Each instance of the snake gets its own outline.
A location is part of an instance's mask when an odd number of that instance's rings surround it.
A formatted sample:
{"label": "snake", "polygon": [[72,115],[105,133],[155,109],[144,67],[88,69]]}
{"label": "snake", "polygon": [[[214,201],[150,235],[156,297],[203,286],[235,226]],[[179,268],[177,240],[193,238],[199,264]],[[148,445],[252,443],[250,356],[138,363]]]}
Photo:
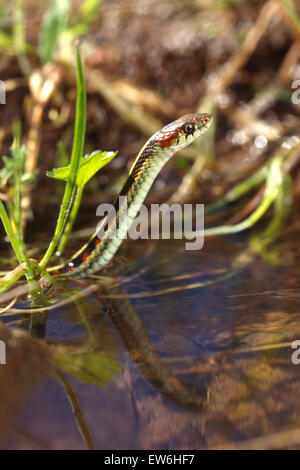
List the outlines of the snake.
{"label": "snake", "polygon": [[[88,242],[56,273],[82,278],[95,273],[100,270],[110,262],[116,253],[139,210],[159,172],[175,153],[183,149],[189,145],[209,128],[212,122],[212,115],[206,113],[185,115],[165,126],[149,138],[138,154],[130,170],[127,178],[113,206],[114,210],[115,225],[111,221],[101,240],[98,236],[101,228],[99,226]],[[119,203],[126,199],[126,208]]]}

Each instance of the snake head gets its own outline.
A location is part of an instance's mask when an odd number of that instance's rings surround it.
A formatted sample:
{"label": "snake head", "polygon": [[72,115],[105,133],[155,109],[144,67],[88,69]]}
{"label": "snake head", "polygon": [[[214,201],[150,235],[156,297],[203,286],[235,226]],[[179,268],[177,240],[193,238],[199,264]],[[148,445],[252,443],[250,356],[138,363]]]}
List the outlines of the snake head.
{"label": "snake head", "polygon": [[174,121],[166,126],[157,133],[156,139],[161,148],[177,151],[187,146],[201,134],[207,130],[211,124],[213,117],[209,114],[203,113],[201,114],[192,114],[186,115]]}

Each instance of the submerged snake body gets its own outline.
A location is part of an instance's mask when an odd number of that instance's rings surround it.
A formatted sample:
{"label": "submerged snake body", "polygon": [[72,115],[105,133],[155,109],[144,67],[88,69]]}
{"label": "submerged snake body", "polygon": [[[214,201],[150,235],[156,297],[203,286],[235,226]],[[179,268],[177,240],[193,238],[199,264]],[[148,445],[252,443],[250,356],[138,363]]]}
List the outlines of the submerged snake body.
{"label": "submerged snake body", "polygon": [[[101,240],[96,236],[100,229],[92,236],[88,243],[81,248],[66,265],[58,272],[77,277],[83,277],[96,272],[110,262],[123,240],[132,222],[136,216],[154,181],[163,166],[177,151],[182,150],[208,129],[212,120],[212,116],[208,114],[191,114],[182,117],[171,123],[155,133],[146,143],[139,153],[131,169],[128,177],[118,197],[114,207],[116,215],[115,226],[109,226]],[[126,206],[119,207],[120,196],[126,196]],[[116,234],[112,236],[112,230],[117,229]]]}

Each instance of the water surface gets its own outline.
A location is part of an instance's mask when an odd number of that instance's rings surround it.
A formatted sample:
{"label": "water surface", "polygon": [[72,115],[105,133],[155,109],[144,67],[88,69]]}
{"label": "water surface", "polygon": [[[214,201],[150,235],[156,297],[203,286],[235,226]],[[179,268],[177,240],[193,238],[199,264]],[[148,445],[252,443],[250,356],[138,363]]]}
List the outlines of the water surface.
{"label": "water surface", "polygon": [[[183,243],[173,241],[131,242],[124,245],[118,257],[119,263],[104,274],[109,282],[92,281],[60,283],[55,294],[57,302],[70,301],[44,314],[6,314],[2,318],[10,329],[5,331],[8,343],[7,364],[0,366],[2,388],[0,392],[1,448],[23,448],[80,449],[93,446],[99,449],[191,449],[235,447],[300,447],[300,432],[299,367],[291,362],[291,342],[300,338],[300,297],[297,289],[300,269],[300,256],[297,238],[292,233],[264,253],[250,251],[249,238],[233,237],[207,240],[202,251],[186,252]],[[73,295],[92,285],[96,287],[88,295],[71,301]],[[21,340],[14,337],[13,326],[22,329]]]}

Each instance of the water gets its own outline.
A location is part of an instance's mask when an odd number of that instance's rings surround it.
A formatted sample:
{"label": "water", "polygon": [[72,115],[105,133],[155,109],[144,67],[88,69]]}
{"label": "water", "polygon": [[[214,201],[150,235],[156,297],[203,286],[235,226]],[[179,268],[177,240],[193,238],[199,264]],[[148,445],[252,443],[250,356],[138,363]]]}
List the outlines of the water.
{"label": "water", "polygon": [[[24,332],[16,342],[10,330],[2,332],[9,344],[6,365],[0,365],[0,442],[1,448],[22,448],[81,449],[93,447],[100,449],[190,449],[238,447],[300,447],[299,402],[299,367],[291,362],[291,342],[300,338],[300,297],[298,291],[300,257],[297,236],[292,233],[264,253],[249,252],[248,238],[237,237],[209,240],[200,252],[185,252],[180,241],[132,242],[122,247],[118,267],[106,272],[108,283],[92,281],[82,283],[72,282],[61,284],[56,292],[56,302],[70,301],[42,315],[36,314],[32,319],[28,314],[8,315],[2,318],[8,326],[22,328]],[[93,285],[95,290],[73,302],[71,296]],[[28,336],[28,329],[35,338]]]}

